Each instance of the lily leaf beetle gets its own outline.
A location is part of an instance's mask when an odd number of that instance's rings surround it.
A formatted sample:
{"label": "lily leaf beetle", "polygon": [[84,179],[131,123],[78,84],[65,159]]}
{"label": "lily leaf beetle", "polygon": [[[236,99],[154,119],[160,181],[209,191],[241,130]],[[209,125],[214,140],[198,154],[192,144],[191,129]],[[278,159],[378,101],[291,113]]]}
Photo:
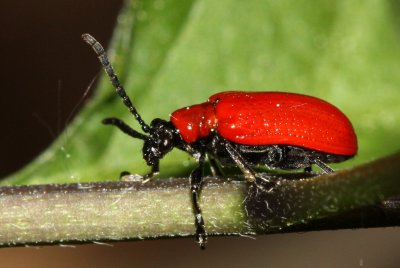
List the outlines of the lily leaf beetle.
{"label": "lily leaf beetle", "polygon": [[143,179],[150,179],[159,172],[159,161],[174,148],[185,151],[197,160],[198,164],[190,175],[191,194],[195,218],[196,240],[204,249],[207,238],[204,222],[198,200],[203,178],[203,171],[207,158],[214,175],[222,175],[221,168],[235,166],[239,168],[248,182],[257,186],[258,181],[272,186],[268,190],[273,189],[275,183],[266,176],[256,172],[253,168],[257,166],[263,166],[288,170],[303,169],[310,171],[313,164],[322,169],[323,173],[330,173],[334,171],[326,164],[341,162],[353,157],[357,152],[357,138],[351,122],[338,108],[318,98],[299,94],[280,92],[240,92],[231,91],[218,93],[212,96],[204,103],[193,105],[174,111],[170,116],[170,122],[157,118],[152,120],[150,125],[146,124],[131,102],[113,69],[101,44],[89,34],[83,34],[81,38],[93,48],[117,92],[131,113],[139,123],[144,134],[133,129],[117,118],[105,118],[103,124],[116,126],[127,135],[144,141],[143,158],[152,169]]}

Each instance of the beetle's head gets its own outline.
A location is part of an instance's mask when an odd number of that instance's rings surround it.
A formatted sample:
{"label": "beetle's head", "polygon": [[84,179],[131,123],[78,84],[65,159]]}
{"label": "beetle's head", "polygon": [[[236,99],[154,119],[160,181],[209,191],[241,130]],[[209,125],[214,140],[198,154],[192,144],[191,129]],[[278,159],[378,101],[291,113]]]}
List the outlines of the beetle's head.
{"label": "beetle's head", "polygon": [[173,124],[164,120],[156,118],[151,123],[146,129],[147,130],[145,134],[143,134],[131,128],[122,121],[116,118],[107,118],[103,120],[103,124],[116,126],[122,131],[132,137],[144,140],[143,151],[143,157],[148,165],[153,167],[158,165],[159,160],[181,142],[179,134]]}
{"label": "beetle's head", "polygon": [[148,165],[152,166],[158,163],[158,162],[162,157],[173,149],[177,144],[177,132],[175,127],[171,123],[161,119],[155,118],[151,123],[150,127],[149,136],[145,139],[143,149],[143,156]]}

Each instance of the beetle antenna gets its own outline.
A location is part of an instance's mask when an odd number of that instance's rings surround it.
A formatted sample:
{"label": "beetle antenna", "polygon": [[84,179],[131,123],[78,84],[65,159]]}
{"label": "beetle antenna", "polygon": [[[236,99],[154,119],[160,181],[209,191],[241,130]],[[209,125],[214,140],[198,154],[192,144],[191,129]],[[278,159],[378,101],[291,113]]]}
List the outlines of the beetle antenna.
{"label": "beetle antenna", "polygon": [[116,118],[106,118],[102,120],[102,123],[106,125],[113,125],[117,127],[123,132],[131,137],[140,139],[145,140],[147,139],[147,136],[131,128],[122,121]]}
{"label": "beetle antenna", "polygon": [[147,134],[150,130],[150,127],[144,121],[133,105],[130,99],[125,90],[119,81],[117,76],[113,69],[113,68],[109,61],[106,53],[102,45],[91,35],[86,33],[82,35],[83,40],[90,45],[97,55],[105,71],[109,77],[113,86],[114,86],[118,95],[122,98],[123,102],[128,108],[131,114],[134,116],[141,126],[143,131]]}

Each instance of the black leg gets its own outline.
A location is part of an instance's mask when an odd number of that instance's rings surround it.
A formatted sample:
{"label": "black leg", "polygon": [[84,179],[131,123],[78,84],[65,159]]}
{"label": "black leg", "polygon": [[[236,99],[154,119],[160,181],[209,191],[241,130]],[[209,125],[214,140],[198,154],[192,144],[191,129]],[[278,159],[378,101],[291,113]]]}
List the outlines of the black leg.
{"label": "black leg", "polygon": [[120,175],[120,179],[121,181],[138,182],[146,183],[147,182],[159,173],[159,162],[156,162],[152,167],[151,172],[143,176],[136,174],[131,174],[130,172],[126,171],[121,172]]}
{"label": "black leg", "polygon": [[208,155],[207,154],[207,158],[210,165],[210,169],[213,176],[216,177],[222,177],[223,175],[223,173],[220,168],[217,162],[212,156]]}
{"label": "black leg", "polygon": [[[227,151],[231,158],[244,174],[246,180],[250,183],[254,183],[255,186],[259,189],[264,192],[269,192],[273,190],[275,185],[276,185],[276,182],[271,181],[268,177],[257,174],[243,158],[240,154],[241,153],[237,152],[233,146],[227,142],[224,143],[226,150]],[[262,183],[257,183],[260,182]]]}
{"label": "black leg", "polygon": [[330,167],[324,163],[324,162],[317,158],[313,159],[312,158],[312,162],[318,166],[318,167],[322,169],[324,174],[329,174],[334,172],[334,170]]}
{"label": "black leg", "polygon": [[307,173],[311,173],[312,171],[312,166],[311,165],[309,166],[304,168],[304,172]]}
{"label": "black leg", "polygon": [[249,182],[255,182],[256,178],[256,172],[251,169],[249,165],[247,165],[247,164],[240,154],[233,148],[233,146],[226,142],[224,143],[225,147],[226,151],[227,151],[231,158],[243,173],[245,177],[245,179]]}
{"label": "black leg", "polygon": [[201,209],[198,201],[200,193],[203,176],[203,172],[205,159],[205,154],[206,153],[202,152],[199,159],[199,163],[197,167],[191,172],[190,177],[191,190],[193,209],[194,209],[195,217],[196,232],[195,237],[196,235],[196,241],[200,244],[201,249],[205,249],[205,244],[207,240],[207,235],[205,231],[204,222],[201,212]]}
{"label": "black leg", "polygon": [[143,182],[146,182],[153,178],[155,176],[159,174],[159,163],[157,160],[157,163],[156,161],[152,167],[151,172],[147,174],[143,177]]}
{"label": "black leg", "polygon": [[224,143],[225,147],[227,151],[231,158],[240,169],[243,173],[245,177],[248,182],[254,182],[256,181],[256,177],[261,179],[264,182],[271,185],[271,181],[267,178],[261,176],[257,176],[257,174],[246,162],[240,154],[241,153],[237,152],[233,146],[227,142]]}

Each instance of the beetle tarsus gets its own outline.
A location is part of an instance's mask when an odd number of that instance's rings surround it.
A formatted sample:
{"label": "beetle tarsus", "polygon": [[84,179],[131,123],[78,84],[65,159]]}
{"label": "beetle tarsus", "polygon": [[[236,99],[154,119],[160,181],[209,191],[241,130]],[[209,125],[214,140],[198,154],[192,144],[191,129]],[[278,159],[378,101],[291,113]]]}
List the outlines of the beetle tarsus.
{"label": "beetle tarsus", "polygon": [[138,174],[131,174],[130,172],[126,171],[121,172],[120,175],[120,179],[121,181],[134,182],[142,182],[143,184],[151,180],[153,177],[158,175],[159,173],[158,168],[158,164],[152,167],[152,171],[147,174],[143,176]]}
{"label": "beetle tarsus", "polygon": [[126,182],[142,182],[143,180],[143,176],[138,174],[130,174],[129,172],[125,171],[123,172],[122,172],[120,176],[120,180]]}

